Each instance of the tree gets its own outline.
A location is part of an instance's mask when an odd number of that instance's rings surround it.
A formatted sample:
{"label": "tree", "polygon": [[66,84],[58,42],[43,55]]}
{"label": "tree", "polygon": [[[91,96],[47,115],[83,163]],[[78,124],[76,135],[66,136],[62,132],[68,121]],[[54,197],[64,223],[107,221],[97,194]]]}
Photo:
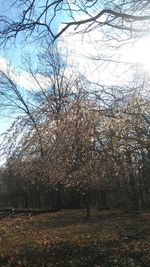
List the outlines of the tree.
{"label": "tree", "polygon": [[[58,155],[60,151],[61,141],[61,125],[64,120],[65,115],[70,109],[70,104],[77,95],[73,92],[74,88],[74,77],[77,75],[66,75],[66,71],[72,74],[65,61],[60,56],[56,47],[50,47],[43,56],[43,53],[39,58],[40,66],[39,77],[30,64],[27,66],[30,73],[37,84],[39,89],[37,92],[24,92],[24,88],[19,88],[15,82],[11,78],[9,73],[1,72],[1,78],[0,82],[1,88],[1,100],[3,103],[2,108],[8,109],[8,111],[15,110],[17,117],[15,117],[12,125],[4,135],[3,151],[8,157],[8,161],[13,156],[13,172],[18,174],[24,180],[32,180],[40,190],[41,182],[48,183],[54,188],[54,187],[58,186],[60,177],[60,168],[62,170]],[[43,79],[48,82],[43,84]],[[50,191],[53,194],[54,189]],[[56,203],[56,196],[54,200]],[[55,166],[54,163],[54,157],[55,159]],[[51,168],[52,166],[57,168]]]}
{"label": "tree", "polygon": [[[114,115],[109,123],[109,127],[111,127],[111,136],[108,149],[109,156],[109,162],[112,162],[112,179],[114,186],[117,186],[119,191],[120,189],[123,195],[124,194],[128,207],[135,209],[141,209],[144,205],[144,196],[147,195],[144,185],[147,179],[147,175],[149,171],[148,162],[146,161],[147,170],[145,174],[141,175],[141,171],[144,167],[142,157],[143,159],[143,150],[148,156],[147,150],[149,146],[149,120],[145,121],[143,117],[147,118],[149,107],[149,100],[148,102],[144,99],[136,96],[132,96],[126,100],[122,107],[116,107],[113,112]],[[111,164],[109,163],[106,165],[108,166]],[[106,136],[108,137],[108,133]]]}
{"label": "tree", "polygon": [[[6,73],[2,71],[0,71],[0,88],[1,106],[2,110],[5,109],[5,114],[7,111],[13,114],[14,114],[14,120],[11,127],[10,128],[6,133],[8,139],[11,138],[11,132],[17,139],[24,129],[27,128],[29,129],[31,126],[31,132],[34,131],[36,132],[36,136],[39,142],[39,146],[38,148],[40,151],[41,155],[43,155],[42,138],[40,134],[39,127],[40,114],[39,113],[41,111],[38,111],[38,116],[35,114],[34,109],[36,110],[37,106],[34,106],[34,100],[29,92],[23,92],[11,78],[10,73]],[[12,152],[16,146],[19,141],[20,140],[14,140],[12,144]],[[26,138],[30,138],[30,132],[29,131]],[[10,147],[10,156],[11,154],[11,145]],[[17,117],[15,117],[16,112],[17,113]]]}
{"label": "tree", "polygon": [[4,150],[8,155],[9,171],[8,177],[12,176],[17,185],[20,177],[20,190],[26,194],[26,206],[28,205],[30,188],[34,191],[36,189],[39,194],[39,207],[41,204],[41,191],[46,189],[50,193],[54,208],[58,208],[61,193],[65,191],[65,188],[69,188],[74,192],[79,192],[84,198],[88,217],[90,213],[90,205],[94,197],[95,192],[100,196],[102,204],[106,209],[108,195],[112,195],[114,199],[117,193],[122,204],[126,201],[128,207],[136,208],[140,206],[140,202],[145,205],[148,193],[146,188],[149,183],[148,177],[149,169],[149,100],[144,97],[138,97],[131,94],[132,90],[128,90],[124,91],[122,87],[120,88],[112,86],[108,88],[95,83],[91,83],[82,75],[73,70],[71,64],[67,63],[66,59],[61,57],[57,46],[53,46],[48,48],[39,57],[39,67],[38,71],[33,68],[28,57],[28,70],[38,85],[38,90],[32,93],[26,92],[23,88],[19,88],[14,81],[13,82],[8,73],[1,72],[0,87],[0,92],[2,107],[6,108],[10,111],[17,111],[19,114],[6,134]]}
{"label": "tree", "polygon": [[[45,1],[32,0],[28,1],[12,0],[8,8],[13,8],[14,12],[18,12],[17,16],[0,15],[0,23],[1,29],[0,34],[1,44],[5,44],[8,40],[16,38],[19,33],[24,32],[25,34],[25,38],[33,37],[37,40],[43,40],[48,37],[53,41],[62,35],[66,31],[71,28],[71,32],[81,32],[86,33],[94,30],[95,29],[102,29],[108,38],[117,38],[121,40],[141,34],[148,33],[150,16],[149,17],[150,6],[148,0],[142,1],[138,0],[129,2],[124,0],[116,1],[80,1],[82,0],[74,1],[59,0],[53,1]],[[61,26],[57,31],[55,28],[55,23],[60,20]]]}

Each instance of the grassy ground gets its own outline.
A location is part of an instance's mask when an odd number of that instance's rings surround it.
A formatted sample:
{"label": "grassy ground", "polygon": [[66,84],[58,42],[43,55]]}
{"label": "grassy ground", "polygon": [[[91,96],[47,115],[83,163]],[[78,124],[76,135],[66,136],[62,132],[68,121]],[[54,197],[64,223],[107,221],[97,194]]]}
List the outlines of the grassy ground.
{"label": "grassy ground", "polygon": [[0,221],[0,266],[16,267],[20,266],[25,267],[35,266],[44,267],[117,267],[150,267],[150,213],[145,213],[141,215],[126,214],[114,211],[110,212],[100,212],[92,211],[92,217],[90,221],[84,220],[84,211],[77,211],[65,211],[33,216],[18,216],[14,218],[4,219]]}

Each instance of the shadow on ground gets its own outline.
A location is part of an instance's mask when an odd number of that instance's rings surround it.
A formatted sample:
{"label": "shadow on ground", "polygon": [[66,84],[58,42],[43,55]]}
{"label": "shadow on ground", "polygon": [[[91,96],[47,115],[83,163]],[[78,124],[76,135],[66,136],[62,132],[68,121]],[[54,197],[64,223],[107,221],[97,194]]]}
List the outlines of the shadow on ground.
{"label": "shadow on ground", "polygon": [[129,247],[125,244],[121,245],[119,240],[116,241],[109,242],[103,243],[99,242],[95,243],[91,242],[90,241],[88,245],[84,246],[73,245],[72,243],[66,242],[61,242],[54,246],[48,245],[44,247],[34,247],[30,246],[26,247],[20,249],[19,254],[14,255],[10,258],[0,258],[0,266],[19,267],[56,267],[150,267],[150,258],[148,250],[143,250],[139,249],[133,250],[134,241],[130,242]]}

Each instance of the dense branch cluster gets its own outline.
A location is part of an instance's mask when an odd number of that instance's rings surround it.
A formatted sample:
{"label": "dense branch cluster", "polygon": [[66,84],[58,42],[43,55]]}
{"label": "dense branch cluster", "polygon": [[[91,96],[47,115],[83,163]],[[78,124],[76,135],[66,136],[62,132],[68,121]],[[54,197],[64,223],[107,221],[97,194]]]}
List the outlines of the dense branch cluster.
{"label": "dense branch cluster", "polygon": [[[83,1],[79,0],[77,1],[55,0],[57,1],[45,0],[15,1],[11,0],[9,8],[13,8],[13,12],[17,12],[13,16],[5,14],[0,16],[0,36],[1,44],[5,44],[9,39],[16,39],[19,33],[24,33],[26,38],[31,38],[35,40],[45,41],[43,40],[48,37],[53,41],[62,35],[69,29],[73,32],[82,32],[86,33],[94,30],[103,28],[103,31],[108,38],[112,37],[120,40],[134,36],[138,34],[144,33],[144,34],[149,32],[149,25],[150,17],[149,13],[150,9],[150,4],[148,0],[142,1],[138,0],[134,1],[126,1],[122,0],[112,1]],[[109,31],[112,27],[113,33]]]}

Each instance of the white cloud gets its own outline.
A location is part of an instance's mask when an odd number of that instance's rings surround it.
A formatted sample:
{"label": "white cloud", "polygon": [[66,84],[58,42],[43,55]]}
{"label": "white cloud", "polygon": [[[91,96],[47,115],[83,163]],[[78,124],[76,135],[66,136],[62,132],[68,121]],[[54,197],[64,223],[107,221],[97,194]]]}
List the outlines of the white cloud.
{"label": "white cloud", "polygon": [[22,72],[18,75],[17,82],[17,84],[22,87],[23,87],[28,90],[37,90],[41,88],[42,86],[42,88],[46,88],[47,87],[49,83],[48,79],[47,79],[41,75],[37,74],[36,75],[35,80],[34,77],[29,73],[24,71]]}
{"label": "white cloud", "polygon": [[6,59],[0,56],[0,70],[6,72],[8,68],[9,63],[8,62]]}
{"label": "white cloud", "polygon": [[9,74],[10,78],[17,84],[21,87],[22,87],[28,90],[36,90],[40,89],[40,85],[42,88],[46,88],[47,87],[49,83],[49,79],[42,76],[43,75],[36,74],[35,78],[29,73],[25,71],[20,71],[18,72],[15,68],[15,67],[11,65],[9,61],[7,59],[0,56],[0,70],[4,72]]}
{"label": "white cloud", "polygon": [[64,47],[68,48],[69,61],[73,62],[77,67],[80,72],[86,76],[90,80],[94,82],[109,85],[121,85],[129,83],[133,81],[134,76],[136,72],[137,67],[141,66],[141,70],[145,71],[150,75],[150,48],[149,50],[150,42],[150,37],[140,39],[140,40],[135,43],[127,43],[117,48],[111,46],[111,41],[109,44],[104,42],[105,37],[100,29],[96,29],[88,33],[82,34],[70,34],[69,29],[64,35],[61,51]]}
{"label": "white cloud", "polygon": [[[61,50],[63,49],[63,46],[68,48],[69,61],[73,62],[77,67],[80,72],[86,76],[90,80],[94,82],[109,85],[122,83],[128,79],[127,76],[128,75],[126,69],[129,69],[129,65],[125,66],[121,66],[119,63],[119,68],[117,67],[118,65],[116,62],[111,62],[112,55],[117,62],[121,56],[121,50],[115,51],[107,48],[109,47],[104,46],[103,40],[104,36],[99,30],[95,30],[85,35],[79,34],[71,35],[68,33],[65,34]],[[110,60],[103,60],[107,58]]]}
{"label": "white cloud", "polygon": [[[149,55],[150,55],[149,49],[150,39],[146,38],[141,40],[132,46],[125,47],[115,50],[113,50],[107,46],[104,46],[103,40],[105,35],[99,30],[97,29],[87,34],[69,34],[69,31],[64,34],[63,42],[60,45],[60,51],[64,52],[65,49],[68,50],[68,62],[76,66],[80,73],[86,76],[90,80],[94,82],[109,85],[115,84],[116,85],[125,83],[128,81],[132,80],[132,72],[130,64],[119,64],[110,61],[114,59],[127,62],[139,63],[144,66],[147,71],[150,71]],[[15,80],[18,85],[26,89],[31,90],[37,90],[41,87],[46,88],[50,82],[48,78],[41,76],[43,75],[36,74],[36,79],[40,82],[40,87],[38,84],[31,74],[25,71],[21,71],[17,72],[13,66],[6,60],[6,58],[0,56],[0,70],[7,72],[9,68],[9,72],[12,79]],[[109,58],[109,63],[107,60],[103,61],[103,58]]]}

